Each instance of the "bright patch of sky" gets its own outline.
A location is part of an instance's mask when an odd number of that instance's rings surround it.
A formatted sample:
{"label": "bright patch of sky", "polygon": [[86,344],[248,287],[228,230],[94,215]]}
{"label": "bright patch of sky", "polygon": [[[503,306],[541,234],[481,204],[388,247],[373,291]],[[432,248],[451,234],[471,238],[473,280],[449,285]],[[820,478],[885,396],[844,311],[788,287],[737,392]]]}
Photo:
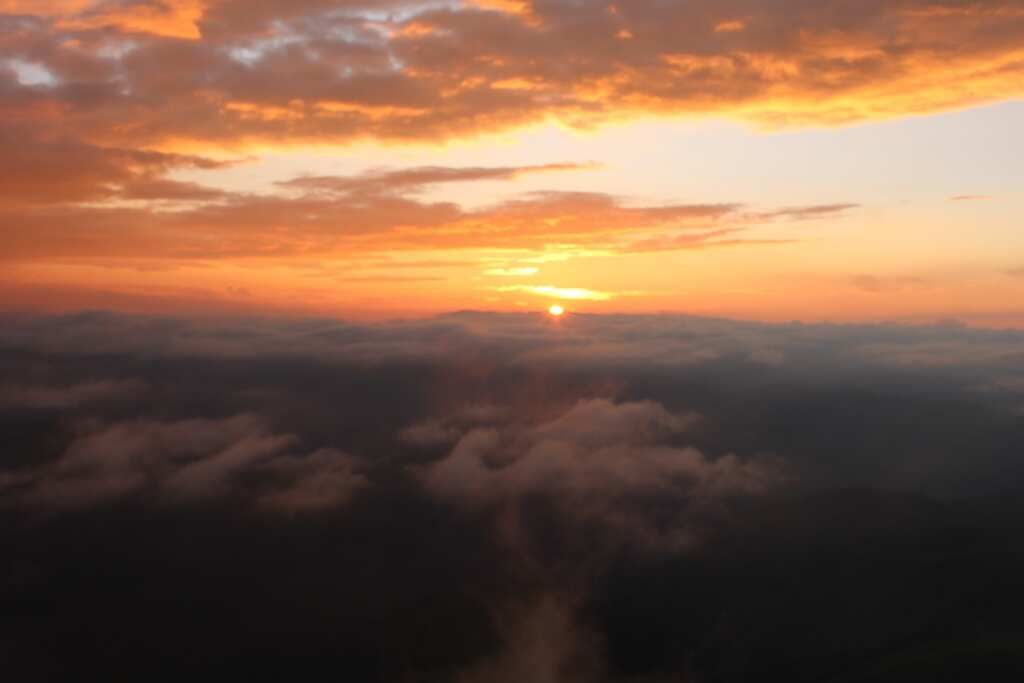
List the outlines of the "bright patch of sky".
{"label": "bright patch of sky", "polygon": [[20,84],[27,86],[35,86],[52,87],[59,84],[59,78],[44,66],[36,63],[16,58],[6,60],[6,65],[13,70]]}
{"label": "bright patch of sky", "polygon": [[[841,128],[763,132],[735,123],[650,121],[580,133],[553,125],[540,126],[515,133],[443,145],[352,145],[261,152],[257,161],[214,173],[181,174],[231,190],[274,191],[274,182],[304,175],[353,175],[372,169],[432,165],[451,166],[530,166],[565,162],[596,163],[596,167],[578,171],[524,175],[513,182],[474,183],[471,193],[461,184],[435,186],[428,196],[469,206],[484,205],[523,192],[554,190],[603,192],[644,202],[743,203],[764,207],[854,202],[877,206],[897,206],[918,202],[939,202],[948,210],[948,199],[961,195],[981,195],[998,199],[1020,198],[1020,159],[1024,158],[1024,136],[1019,135],[1019,124],[1024,118],[1024,103],[1013,102],[967,111]],[[968,202],[977,208],[985,202]]]}

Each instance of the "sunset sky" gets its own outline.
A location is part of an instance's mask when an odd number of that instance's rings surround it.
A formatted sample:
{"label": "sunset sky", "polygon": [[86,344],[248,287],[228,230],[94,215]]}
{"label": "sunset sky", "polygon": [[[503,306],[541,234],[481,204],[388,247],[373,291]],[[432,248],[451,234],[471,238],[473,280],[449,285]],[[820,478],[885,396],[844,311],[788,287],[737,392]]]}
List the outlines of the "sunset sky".
{"label": "sunset sky", "polygon": [[4,683],[242,681],[410,683],[919,683],[1024,680],[1024,0],[0,0],[0,676]]}
{"label": "sunset sky", "polygon": [[538,311],[557,303],[574,312],[679,312],[759,320],[934,322],[953,319],[981,327],[1024,327],[1024,4],[1019,0],[448,0],[0,0],[0,308],[32,311],[107,309],[152,313],[298,313],[358,318],[421,317],[455,310]]}

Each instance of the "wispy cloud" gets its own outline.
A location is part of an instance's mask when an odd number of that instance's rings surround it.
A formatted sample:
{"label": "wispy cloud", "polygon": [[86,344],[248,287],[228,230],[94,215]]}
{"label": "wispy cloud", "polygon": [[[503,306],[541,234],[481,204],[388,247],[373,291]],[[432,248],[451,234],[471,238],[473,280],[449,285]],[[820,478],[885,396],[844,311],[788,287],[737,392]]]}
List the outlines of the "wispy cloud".
{"label": "wispy cloud", "polygon": [[[25,227],[24,231],[0,234],[1,258],[11,261],[122,260],[212,261],[251,258],[316,262],[326,258],[361,258],[376,262],[404,251],[513,250],[560,254],[706,248],[785,243],[791,238],[767,238],[742,234],[757,226],[782,220],[838,216],[857,205],[843,204],[754,211],[740,203],[641,204],[600,192],[533,192],[471,210],[451,202],[433,201],[417,196],[422,189],[441,183],[512,180],[527,174],[574,171],[587,166],[569,163],[518,167],[418,167],[341,176],[298,177],[278,184],[296,192],[288,195],[231,193],[164,177],[171,170],[181,168],[217,169],[226,163],[200,157],[117,150],[77,144],[67,148],[42,142],[40,149],[52,158],[56,171],[25,152],[0,159],[0,176],[12,180],[1,192],[15,198],[0,213],[7,222]],[[486,275],[529,275],[525,265],[516,270],[491,268]],[[172,204],[174,210],[159,210],[129,200],[149,200]],[[60,157],[71,160],[62,166],[55,163]]]}

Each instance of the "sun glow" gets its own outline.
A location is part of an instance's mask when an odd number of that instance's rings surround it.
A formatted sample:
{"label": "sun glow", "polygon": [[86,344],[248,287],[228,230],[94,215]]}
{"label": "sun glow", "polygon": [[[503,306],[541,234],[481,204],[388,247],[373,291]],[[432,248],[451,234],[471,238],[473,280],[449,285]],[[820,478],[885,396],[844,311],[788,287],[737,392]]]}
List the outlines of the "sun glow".
{"label": "sun glow", "polygon": [[552,316],[557,318],[563,316],[565,313],[565,309],[561,305],[555,304],[548,309],[548,313]]}

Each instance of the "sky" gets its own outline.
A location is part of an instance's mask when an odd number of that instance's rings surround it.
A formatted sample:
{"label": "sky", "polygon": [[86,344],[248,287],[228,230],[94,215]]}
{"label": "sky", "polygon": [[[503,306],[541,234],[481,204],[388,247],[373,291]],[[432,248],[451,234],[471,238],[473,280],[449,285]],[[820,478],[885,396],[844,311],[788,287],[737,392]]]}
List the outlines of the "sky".
{"label": "sky", "polygon": [[0,671],[17,683],[217,680],[406,683],[925,683],[1024,679],[1024,0],[0,0]]}
{"label": "sky", "polygon": [[1024,6],[1013,0],[730,1],[480,0],[473,1],[7,0],[0,2],[0,309],[43,312],[107,309],[135,312],[324,315],[354,319],[417,318],[456,310],[537,311],[556,304],[585,313],[686,313],[766,321],[927,323],[949,319],[988,328],[1024,326],[1024,243],[1020,121],[1024,113]]}

